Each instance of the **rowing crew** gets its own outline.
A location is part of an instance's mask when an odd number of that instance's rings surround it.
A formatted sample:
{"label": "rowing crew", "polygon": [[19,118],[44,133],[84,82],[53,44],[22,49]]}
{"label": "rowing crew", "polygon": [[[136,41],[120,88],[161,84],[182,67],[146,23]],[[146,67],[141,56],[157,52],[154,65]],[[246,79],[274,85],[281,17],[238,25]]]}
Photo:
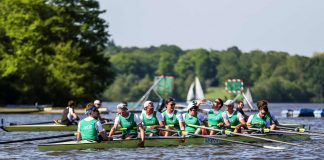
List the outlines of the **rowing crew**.
{"label": "rowing crew", "polygon": [[[254,128],[268,128],[275,129],[279,123],[271,113],[268,110],[267,102],[263,100],[256,102],[259,109],[259,113],[250,116],[246,122],[247,117],[241,109],[234,110],[234,103],[232,100],[228,100],[224,103],[225,107],[225,111],[221,111],[224,102],[218,97],[214,102],[212,108],[207,114],[199,111],[199,105],[201,104],[194,101],[189,104],[187,113],[182,114],[175,109],[175,101],[173,98],[169,98],[166,102],[166,110],[162,113],[154,111],[154,106],[152,101],[146,101],[144,104],[143,112],[139,115],[129,112],[126,101],[117,105],[117,109],[118,115],[115,119],[114,124],[108,136],[106,134],[98,118],[99,114],[98,108],[91,103],[87,105],[86,110],[87,117],[85,119],[81,120],[78,126],[78,140],[110,140],[119,126],[122,130],[122,139],[129,139],[138,137],[138,131],[140,132],[139,136],[142,144],[144,143],[144,136],[158,136],[160,135],[169,136],[174,133],[164,132],[161,131],[157,128],[164,128],[178,130],[180,135],[184,133],[199,134],[204,134],[204,131],[200,128],[192,127],[196,125],[203,125],[206,127],[210,127],[218,129],[224,128],[227,130],[240,133],[242,128],[247,129],[251,127]],[[213,135],[217,133],[216,131],[210,131],[209,135]]]}

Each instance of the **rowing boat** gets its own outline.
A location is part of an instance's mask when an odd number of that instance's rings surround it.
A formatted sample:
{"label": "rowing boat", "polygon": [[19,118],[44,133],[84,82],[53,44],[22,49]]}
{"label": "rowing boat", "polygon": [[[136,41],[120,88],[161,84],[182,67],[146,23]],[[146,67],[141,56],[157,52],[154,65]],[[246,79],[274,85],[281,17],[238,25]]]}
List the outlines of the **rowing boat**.
{"label": "rowing boat", "polygon": [[[202,137],[185,137],[185,138],[173,136],[167,137],[146,137],[144,147],[162,147],[175,146],[198,145],[208,144],[215,145],[219,145],[231,143],[231,142],[216,139],[212,138],[213,137],[218,138],[222,138],[244,142],[259,143],[263,143],[263,140],[251,138],[240,136],[216,135],[210,138]],[[87,140],[79,141],[71,141],[55,143],[40,144],[38,147],[41,150],[71,150],[92,149],[96,149],[119,148],[134,148],[138,147],[139,139],[122,140],[118,139],[111,141],[104,141],[99,143],[95,141],[85,141]],[[304,140],[308,140],[311,138],[307,135],[294,135],[282,134],[271,133],[267,134],[253,134],[256,136],[264,137],[279,140],[285,141]]]}
{"label": "rowing boat", "polygon": [[[51,123],[47,124],[42,124],[24,125],[17,125],[1,126],[1,129],[5,130],[3,131],[12,132],[23,131],[32,132],[49,131],[77,131],[77,125],[66,125]],[[109,130],[110,130],[113,124],[111,123],[107,123],[103,124],[104,129],[108,131]]]}
{"label": "rowing boat", "polygon": [[303,124],[284,124],[280,123],[280,126],[284,127],[295,128],[303,128],[306,126]]}

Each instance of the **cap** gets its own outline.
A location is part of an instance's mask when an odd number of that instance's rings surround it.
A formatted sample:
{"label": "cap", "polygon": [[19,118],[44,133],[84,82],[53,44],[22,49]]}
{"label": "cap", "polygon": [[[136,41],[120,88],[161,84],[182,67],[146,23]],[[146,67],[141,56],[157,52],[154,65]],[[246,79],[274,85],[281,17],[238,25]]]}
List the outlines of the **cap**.
{"label": "cap", "polygon": [[97,107],[95,106],[90,107],[92,108],[86,109],[85,115],[86,114],[87,115],[96,110],[97,110]]}
{"label": "cap", "polygon": [[94,104],[101,104],[101,101],[100,100],[96,100],[95,99]]}
{"label": "cap", "polygon": [[152,104],[152,108],[153,106],[154,108],[153,103],[152,101],[145,101],[143,105],[144,107],[144,108],[148,106],[150,105],[148,104]]}
{"label": "cap", "polygon": [[128,109],[127,106],[128,105],[124,103],[120,103],[117,105],[117,109]]}
{"label": "cap", "polygon": [[229,99],[230,100],[228,100],[223,104],[226,105],[234,105],[234,101]]}
{"label": "cap", "polygon": [[189,103],[187,107],[187,111],[188,110],[194,107],[198,107],[197,102],[195,101],[193,101]]}

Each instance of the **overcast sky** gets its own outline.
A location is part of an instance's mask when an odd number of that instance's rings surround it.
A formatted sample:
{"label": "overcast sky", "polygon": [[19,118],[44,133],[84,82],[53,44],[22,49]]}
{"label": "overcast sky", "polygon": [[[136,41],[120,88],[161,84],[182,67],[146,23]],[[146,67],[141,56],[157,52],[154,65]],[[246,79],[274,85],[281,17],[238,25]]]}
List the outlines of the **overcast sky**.
{"label": "overcast sky", "polygon": [[162,44],[174,44],[183,49],[202,48],[208,49],[223,50],[232,46],[236,46],[246,52],[257,49],[265,51],[273,50],[289,52],[292,55],[297,54],[301,55],[312,56],[314,52],[324,52],[324,0],[99,0],[101,8],[107,11],[102,17],[109,23],[109,33],[117,45],[128,47],[134,46],[141,47],[158,46]]}

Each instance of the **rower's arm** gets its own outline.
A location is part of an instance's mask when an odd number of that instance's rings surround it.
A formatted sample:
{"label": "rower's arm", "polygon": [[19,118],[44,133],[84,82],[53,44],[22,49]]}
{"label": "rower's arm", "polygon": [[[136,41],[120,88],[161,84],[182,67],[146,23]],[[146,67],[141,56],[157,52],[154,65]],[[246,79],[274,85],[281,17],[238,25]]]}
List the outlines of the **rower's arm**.
{"label": "rower's arm", "polygon": [[78,119],[78,115],[75,113],[74,108],[69,108],[73,111],[69,111],[73,118],[74,119]]}
{"label": "rower's arm", "polygon": [[160,127],[164,127],[165,126],[164,121],[164,119],[161,113],[162,112],[158,112],[158,110],[156,113],[156,117],[159,123],[159,126],[157,126],[154,128]]}
{"label": "rower's arm", "polygon": [[246,123],[245,119],[243,114],[240,113],[237,115],[239,120],[240,124],[245,125]]}
{"label": "rower's arm", "polygon": [[144,142],[145,137],[145,133],[142,125],[140,124],[139,123],[138,128],[140,132],[140,137],[142,142]]}
{"label": "rower's arm", "polygon": [[159,126],[157,127],[164,127],[165,125],[163,121],[159,121]]}
{"label": "rower's arm", "polygon": [[109,133],[109,137],[112,137],[114,135],[115,131],[117,128],[120,121],[119,116],[117,116],[114,121],[114,124]]}
{"label": "rower's arm", "polygon": [[76,137],[77,137],[77,141],[80,141],[81,139],[81,133],[79,132],[77,132]]}
{"label": "rower's arm", "polygon": [[115,124],[114,125],[111,129],[109,133],[109,137],[112,137],[114,135],[115,131],[118,126],[119,125]]}
{"label": "rower's arm", "polygon": [[108,140],[108,138],[105,132],[106,131],[102,131],[100,133],[99,131],[99,135],[104,139],[102,140]]}
{"label": "rower's arm", "polygon": [[251,122],[253,118],[253,115],[249,116],[249,117],[246,123],[246,124],[248,128],[251,128],[252,126]]}
{"label": "rower's arm", "polygon": [[222,114],[222,117],[224,124],[225,127],[231,127],[230,124],[228,116],[224,111]]}
{"label": "rower's arm", "polygon": [[78,123],[77,133],[76,138],[77,136],[77,141],[80,141],[82,139],[80,131],[80,123]]}
{"label": "rower's arm", "polygon": [[180,129],[183,131],[185,130],[185,126],[184,122],[179,122]]}

